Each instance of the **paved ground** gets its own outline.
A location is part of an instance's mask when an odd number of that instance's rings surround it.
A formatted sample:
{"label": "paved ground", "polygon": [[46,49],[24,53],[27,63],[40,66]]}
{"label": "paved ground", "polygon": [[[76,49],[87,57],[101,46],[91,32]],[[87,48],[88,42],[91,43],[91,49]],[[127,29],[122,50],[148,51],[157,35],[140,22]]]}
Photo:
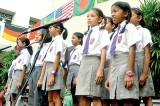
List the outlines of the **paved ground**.
{"label": "paved ground", "polygon": [[[160,106],[160,99],[153,99],[153,106]],[[142,102],[140,106],[145,106]]]}

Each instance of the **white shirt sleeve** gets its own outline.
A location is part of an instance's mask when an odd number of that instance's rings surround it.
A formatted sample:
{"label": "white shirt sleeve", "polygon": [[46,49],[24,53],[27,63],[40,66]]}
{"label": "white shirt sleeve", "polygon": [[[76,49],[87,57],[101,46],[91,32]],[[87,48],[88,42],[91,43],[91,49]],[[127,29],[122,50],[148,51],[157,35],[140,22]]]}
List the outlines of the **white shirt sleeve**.
{"label": "white shirt sleeve", "polygon": [[147,44],[151,43],[150,44],[151,47],[153,44],[151,37],[151,34],[149,30],[145,28],[142,29],[144,30],[143,33],[142,39],[143,49]]}
{"label": "white shirt sleeve", "polygon": [[108,47],[110,43],[108,32],[107,30],[100,30],[100,47],[101,49],[107,46]]}
{"label": "white shirt sleeve", "polygon": [[128,48],[134,44],[135,44],[140,41],[140,39],[139,34],[135,26],[131,24],[128,24],[126,27],[128,26],[127,30],[126,34],[127,32],[127,40]]}
{"label": "white shirt sleeve", "polygon": [[31,55],[27,52],[25,52],[24,55],[24,61],[22,65],[24,66],[25,64],[28,68],[30,61]]}
{"label": "white shirt sleeve", "polygon": [[59,37],[56,41],[55,44],[56,42],[55,47],[54,53],[55,55],[59,52],[62,53],[63,51],[63,39]]}

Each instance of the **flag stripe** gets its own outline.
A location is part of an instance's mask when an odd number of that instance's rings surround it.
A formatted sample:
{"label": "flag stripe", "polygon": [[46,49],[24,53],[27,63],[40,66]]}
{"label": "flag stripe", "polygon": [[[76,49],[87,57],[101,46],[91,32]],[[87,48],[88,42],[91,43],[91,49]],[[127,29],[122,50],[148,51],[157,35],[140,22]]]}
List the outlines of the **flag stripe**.
{"label": "flag stripe", "polygon": [[73,17],[72,16],[73,10],[74,5],[73,7],[74,3],[74,0],[70,0],[70,1],[61,7],[56,11],[56,19],[54,20],[57,20],[68,17],[69,18]]}

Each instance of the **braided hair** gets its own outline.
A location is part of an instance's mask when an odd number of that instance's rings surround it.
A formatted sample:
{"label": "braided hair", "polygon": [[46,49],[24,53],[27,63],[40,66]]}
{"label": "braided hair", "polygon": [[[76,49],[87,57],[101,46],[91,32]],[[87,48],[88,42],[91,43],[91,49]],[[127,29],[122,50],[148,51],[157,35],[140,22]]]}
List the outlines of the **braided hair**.
{"label": "braided hair", "polygon": [[126,2],[117,1],[119,2],[115,2],[112,6],[116,6],[123,10],[123,11],[128,13],[127,17],[126,18],[127,22],[126,20],[126,23],[120,32],[120,33],[124,33],[126,26],[130,21],[132,13],[131,15],[131,9],[130,5]]}
{"label": "braided hair", "polygon": [[138,16],[142,16],[142,19],[140,20],[140,24],[143,28],[145,26],[145,22],[144,17],[142,11],[138,8],[132,8],[131,10],[135,12]]}

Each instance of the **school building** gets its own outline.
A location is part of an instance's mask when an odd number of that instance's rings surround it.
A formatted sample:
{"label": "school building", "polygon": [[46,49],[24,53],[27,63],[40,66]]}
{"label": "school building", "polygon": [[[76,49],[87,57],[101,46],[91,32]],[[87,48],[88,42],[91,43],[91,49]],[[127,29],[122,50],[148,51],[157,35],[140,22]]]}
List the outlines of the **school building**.
{"label": "school building", "polygon": [[[4,22],[16,25],[27,28],[45,17],[61,6],[65,4],[71,0],[1,0],[0,7],[0,16],[1,20],[0,21],[0,25],[3,25],[4,23]],[[69,47],[71,45],[71,41],[70,40],[73,33],[78,31],[79,32],[85,32],[87,29],[87,17],[86,12],[85,14],[78,16],[73,16],[71,19],[64,23],[64,25],[68,30],[68,37],[66,41]],[[102,3],[97,3],[96,0],[95,1],[95,5],[93,6],[102,9],[105,15],[107,16],[111,16],[111,6],[114,2],[119,1],[123,1],[128,2],[131,6],[132,7],[139,7],[140,5],[140,4],[139,0],[108,0]],[[5,38],[2,37],[3,33],[3,29],[1,27],[0,40],[0,49],[4,47],[5,46],[14,46],[16,43],[5,39]],[[142,0],[141,0],[142,2],[144,1]]]}

